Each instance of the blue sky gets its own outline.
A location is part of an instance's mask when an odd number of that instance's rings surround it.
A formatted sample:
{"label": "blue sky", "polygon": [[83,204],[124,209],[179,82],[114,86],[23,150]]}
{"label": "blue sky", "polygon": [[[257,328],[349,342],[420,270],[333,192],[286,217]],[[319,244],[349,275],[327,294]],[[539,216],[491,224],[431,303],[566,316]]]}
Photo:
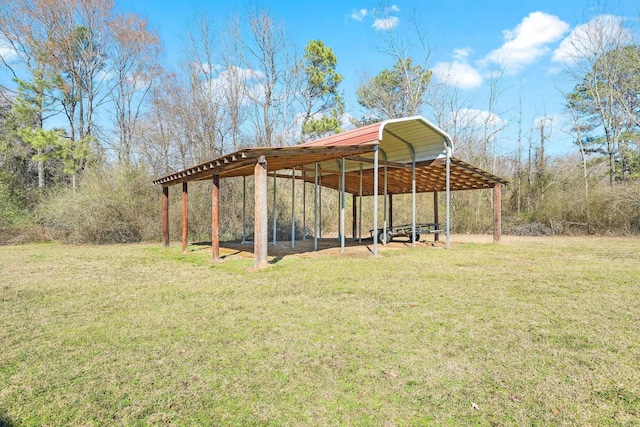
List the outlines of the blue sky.
{"label": "blue sky", "polygon": [[[400,0],[383,3],[374,0],[348,1],[327,0],[319,1],[264,1],[264,6],[274,18],[283,24],[290,39],[301,51],[309,40],[320,39],[334,50],[338,59],[338,71],[345,77],[342,83],[347,113],[360,118],[366,113],[357,103],[355,93],[364,72],[372,75],[393,65],[395,59],[381,52],[382,38],[390,29],[397,39],[416,43],[415,25],[427,38],[429,49],[428,67],[434,71],[433,82],[457,91],[461,108],[467,109],[480,117],[487,111],[491,71],[499,68],[503,73],[497,84],[500,95],[493,110],[495,120],[504,130],[499,133],[498,144],[500,154],[510,154],[515,150],[518,118],[522,109],[522,126],[526,133],[541,116],[554,117],[554,129],[547,151],[558,154],[576,151],[567,137],[559,130],[563,124],[561,90],[570,90],[573,85],[561,72],[567,52],[566,40],[578,34],[583,27],[605,13],[624,18],[625,26],[634,32],[640,12],[640,0],[611,1],[606,11],[585,0],[547,0],[506,2],[502,0],[415,1]],[[196,12],[204,12],[216,23],[221,24],[255,6],[255,2],[244,2],[212,0],[114,0],[121,9],[139,14],[147,18],[151,28],[159,33],[165,47],[164,62],[167,68],[177,68],[183,54],[183,38]],[[410,54],[418,63],[426,52],[415,47]]]}
{"label": "blue sky", "polygon": [[[562,0],[516,1],[490,0],[432,1],[421,2],[400,0],[391,2],[326,0],[321,2],[295,1],[273,1],[263,3],[273,16],[283,23],[290,38],[301,48],[311,39],[321,39],[336,52],[338,60],[338,71],[344,75],[343,86],[348,113],[360,118],[363,112],[355,100],[355,92],[364,71],[372,75],[382,69],[393,66],[393,58],[380,52],[381,37],[390,28],[406,41],[415,38],[414,21],[427,38],[430,52],[428,65],[434,72],[434,81],[456,88],[460,97],[464,98],[465,108],[481,111],[488,109],[489,77],[491,70],[498,68],[504,72],[498,82],[499,96],[494,112],[506,127],[500,135],[499,149],[505,154],[513,151],[521,99],[523,127],[527,130],[541,116],[554,116],[554,126],[561,127],[562,99],[560,91],[573,87],[562,74],[562,42],[581,26],[602,13],[625,17],[626,25],[634,26],[640,9],[640,1],[626,1],[612,6],[606,11],[586,1]],[[126,0],[118,3],[121,7],[146,16],[152,27],[159,32],[165,45],[167,62],[175,64],[181,57],[182,36],[196,10],[205,11],[214,21],[223,22],[234,14],[241,13],[252,4],[223,1]],[[570,152],[573,148],[565,136],[556,132],[548,149],[556,153]],[[420,48],[413,51],[418,59],[424,53]]]}

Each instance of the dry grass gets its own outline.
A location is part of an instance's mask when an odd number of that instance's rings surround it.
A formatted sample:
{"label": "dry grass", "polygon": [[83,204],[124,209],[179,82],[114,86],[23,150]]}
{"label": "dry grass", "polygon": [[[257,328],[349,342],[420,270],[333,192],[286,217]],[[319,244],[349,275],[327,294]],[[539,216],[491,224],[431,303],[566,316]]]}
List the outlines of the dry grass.
{"label": "dry grass", "polygon": [[207,252],[197,248],[183,256],[176,246],[164,252],[155,245],[69,246],[50,244],[0,247],[0,425],[429,425],[638,425],[640,408],[640,240],[631,238],[506,238],[502,245],[485,244],[487,237],[457,236],[451,251],[431,247],[385,250],[378,259],[332,255],[320,257],[284,256],[271,268],[251,273],[252,259],[233,257],[212,265]]}

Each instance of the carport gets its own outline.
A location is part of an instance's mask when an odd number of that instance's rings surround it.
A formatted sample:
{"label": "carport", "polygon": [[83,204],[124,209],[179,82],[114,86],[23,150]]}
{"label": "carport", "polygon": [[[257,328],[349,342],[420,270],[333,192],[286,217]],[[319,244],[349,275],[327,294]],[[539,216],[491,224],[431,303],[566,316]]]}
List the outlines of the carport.
{"label": "carport", "polygon": [[[493,189],[494,219],[494,243],[500,240],[501,214],[501,189],[505,180],[453,157],[454,148],[450,136],[422,117],[417,116],[384,121],[295,146],[247,148],[157,179],[152,183],[163,186],[162,211],[163,246],[169,245],[168,206],[168,186],[182,184],[182,244],[185,251],[187,242],[187,207],[188,181],[212,180],[212,258],[219,259],[219,187],[221,178],[254,176],[254,263],[257,268],[267,264],[268,246],[268,205],[267,180],[270,172],[275,182],[277,177],[293,179],[294,190],[296,180],[313,183],[314,217],[313,237],[315,250],[319,234],[318,211],[320,188],[325,187],[340,191],[340,205],[339,238],[343,251],[345,243],[345,200],[347,192],[353,196],[354,236],[357,221],[359,238],[362,238],[362,204],[365,196],[373,196],[373,230],[386,229],[392,216],[392,195],[397,194],[412,194],[411,241],[416,244],[416,193],[434,192],[434,223],[438,223],[437,193],[445,192],[445,219],[443,231],[448,249],[450,232],[450,191]],[[384,195],[382,228],[378,225],[379,195]],[[373,232],[373,255],[378,256],[378,232]],[[360,220],[356,221],[356,210],[360,211]],[[292,232],[292,246],[296,242]],[[356,209],[356,197],[360,208]],[[292,201],[292,211],[296,208]]]}

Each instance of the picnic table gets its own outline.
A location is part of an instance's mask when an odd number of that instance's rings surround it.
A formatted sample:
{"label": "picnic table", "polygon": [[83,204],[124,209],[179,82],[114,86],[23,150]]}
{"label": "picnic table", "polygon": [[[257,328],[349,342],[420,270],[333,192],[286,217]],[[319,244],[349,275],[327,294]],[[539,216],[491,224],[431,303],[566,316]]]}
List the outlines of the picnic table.
{"label": "picnic table", "polygon": [[[412,224],[403,224],[405,225],[393,226],[386,227],[386,234],[385,232],[385,228],[381,228],[377,230],[369,230],[373,238],[375,231],[378,237],[378,241],[387,243],[391,241],[396,237],[407,237],[409,241],[413,241]],[[420,235],[423,234],[430,234],[439,233],[443,231],[441,228],[439,223],[415,223],[415,241],[419,241]]]}

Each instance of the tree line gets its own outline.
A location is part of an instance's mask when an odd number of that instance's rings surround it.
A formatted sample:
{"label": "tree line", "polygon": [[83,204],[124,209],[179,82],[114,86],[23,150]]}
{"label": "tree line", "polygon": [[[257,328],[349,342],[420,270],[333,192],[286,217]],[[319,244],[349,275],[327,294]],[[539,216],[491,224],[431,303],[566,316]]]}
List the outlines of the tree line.
{"label": "tree line", "polygon": [[[599,232],[607,209],[597,208],[621,197],[625,219],[608,221],[607,231],[630,233],[640,229],[638,183],[640,172],[640,149],[638,144],[640,60],[632,32],[620,21],[597,20],[580,38],[573,39],[572,59],[564,72],[574,83],[573,90],[565,94],[567,115],[573,120],[570,127],[558,130],[550,118],[541,118],[528,128],[521,118],[517,152],[506,156],[496,150],[504,125],[495,113],[502,94],[499,71],[492,74],[485,111],[470,110],[458,89],[432,81],[427,41],[418,31],[408,40],[399,40],[391,29],[379,41],[391,65],[374,75],[363,74],[355,95],[365,115],[347,120],[337,56],[322,40],[310,40],[301,50],[287,33],[285,25],[266,10],[255,8],[220,23],[203,14],[196,15],[184,34],[184,57],[175,69],[163,64],[163,43],[144,18],[118,8],[112,0],[0,0],[0,65],[6,78],[0,90],[0,228],[16,228],[18,224],[51,224],[54,210],[66,211],[83,198],[74,195],[96,183],[96,173],[119,183],[119,174],[147,179],[181,169],[245,147],[292,145],[380,120],[422,114],[452,135],[459,157],[509,179],[506,217],[516,225],[534,221],[565,232],[558,224],[575,224],[584,232]],[[454,195],[454,230],[485,231],[491,200],[486,192]],[[550,158],[544,149],[554,131],[569,134],[576,145],[576,159]],[[585,189],[570,210],[558,208],[558,202],[577,185]],[[150,187],[144,196],[136,195],[140,203],[148,198],[149,212],[154,212],[154,189]],[[156,234],[137,232],[127,240],[154,238]],[[123,201],[113,212],[136,209]]]}

